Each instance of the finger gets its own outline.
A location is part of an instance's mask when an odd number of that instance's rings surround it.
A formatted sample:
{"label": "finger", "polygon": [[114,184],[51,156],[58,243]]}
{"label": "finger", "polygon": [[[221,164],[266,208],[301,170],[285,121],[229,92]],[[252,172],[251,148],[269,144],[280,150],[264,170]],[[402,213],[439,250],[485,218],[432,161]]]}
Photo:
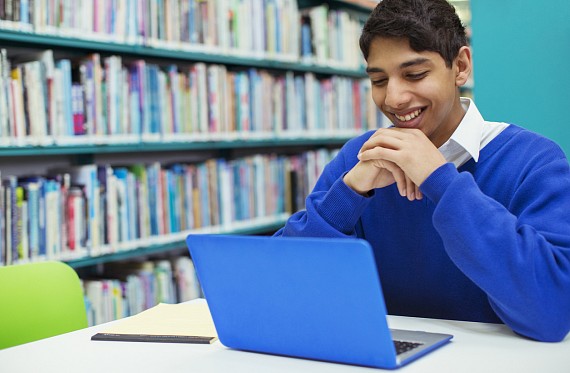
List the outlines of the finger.
{"label": "finger", "polygon": [[397,150],[399,142],[397,140],[403,141],[406,135],[400,132],[390,129],[384,128],[376,131],[361,147],[360,152],[368,150],[378,146],[389,147]]}
{"label": "finger", "polygon": [[415,186],[415,192],[417,201],[418,200],[422,200],[423,198],[423,194],[418,186]]}
{"label": "finger", "polygon": [[395,164],[391,162],[387,161],[382,161],[382,166],[391,173],[396,183],[396,185],[401,196],[403,197],[407,196],[407,185],[406,177],[403,171]]}
{"label": "finger", "polygon": [[375,131],[369,139],[369,140],[380,136],[390,136],[402,139],[410,135],[411,131],[410,129],[391,127],[387,128],[381,128]]}
{"label": "finger", "polygon": [[371,139],[375,137],[380,136],[384,134],[391,129],[389,128],[379,128],[374,132],[370,138]]}
{"label": "finger", "polygon": [[[382,146],[376,146],[376,147],[362,151],[357,155],[357,156],[360,161],[377,160],[387,160],[394,163],[398,150],[390,147]],[[385,144],[392,141],[389,140],[384,142]]]}
{"label": "finger", "polygon": [[414,183],[406,175],[405,179],[406,183],[407,197],[409,201],[414,201],[415,199],[415,195],[416,187]]}

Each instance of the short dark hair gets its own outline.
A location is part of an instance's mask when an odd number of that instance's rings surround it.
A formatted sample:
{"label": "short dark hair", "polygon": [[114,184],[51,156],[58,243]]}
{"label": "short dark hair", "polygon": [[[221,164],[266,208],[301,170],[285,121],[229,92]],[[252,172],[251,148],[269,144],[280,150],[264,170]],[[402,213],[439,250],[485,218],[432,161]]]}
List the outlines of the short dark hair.
{"label": "short dark hair", "polygon": [[453,7],[447,0],[382,0],[374,9],[365,24],[359,41],[361,50],[367,61],[370,47],[373,40],[378,37],[391,37],[395,38],[402,37],[408,39],[412,49],[417,52],[430,51],[439,53],[445,61],[447,67],[450,68],[461,47],[468,45],[465,29]]}

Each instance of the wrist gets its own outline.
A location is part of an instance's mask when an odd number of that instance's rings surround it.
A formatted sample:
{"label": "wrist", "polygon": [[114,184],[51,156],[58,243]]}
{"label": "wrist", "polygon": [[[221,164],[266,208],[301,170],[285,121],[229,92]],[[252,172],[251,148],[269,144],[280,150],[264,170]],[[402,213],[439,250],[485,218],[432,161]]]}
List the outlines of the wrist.
{"label": "wrist", "polygon": [[351,172],[349,171],[344,175],[343,180],[346,186],[347,186],[355,192],[360,195],[365,197],[369,197],[370,195],[370,189],[363,190],[363,189],[357,187],[353,182],[351,176]]}

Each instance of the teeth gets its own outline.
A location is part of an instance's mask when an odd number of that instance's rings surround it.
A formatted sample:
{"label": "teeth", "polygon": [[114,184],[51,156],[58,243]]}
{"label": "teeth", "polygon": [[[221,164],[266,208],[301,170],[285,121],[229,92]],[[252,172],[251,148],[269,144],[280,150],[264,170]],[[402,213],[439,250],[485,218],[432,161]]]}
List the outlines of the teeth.
{"label": "teeth", "polygon": [[416,118],[422,111],[422,109],[418,109],[418,110],[404,116],[399,116],[401,115],[394,114],[397,119],[404,122]]}

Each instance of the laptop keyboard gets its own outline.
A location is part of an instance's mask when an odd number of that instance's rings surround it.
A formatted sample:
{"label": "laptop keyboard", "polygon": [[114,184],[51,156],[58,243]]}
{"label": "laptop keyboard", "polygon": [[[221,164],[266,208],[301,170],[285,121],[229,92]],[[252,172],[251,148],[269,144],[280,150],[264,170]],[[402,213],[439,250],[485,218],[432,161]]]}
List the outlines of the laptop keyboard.
{"label": "laptop keyboard", "polygon": [[394,340],[394,344],[396,349],[396,354],[398,355],[404,353],[422,345],[422,343],[411,342]]}

